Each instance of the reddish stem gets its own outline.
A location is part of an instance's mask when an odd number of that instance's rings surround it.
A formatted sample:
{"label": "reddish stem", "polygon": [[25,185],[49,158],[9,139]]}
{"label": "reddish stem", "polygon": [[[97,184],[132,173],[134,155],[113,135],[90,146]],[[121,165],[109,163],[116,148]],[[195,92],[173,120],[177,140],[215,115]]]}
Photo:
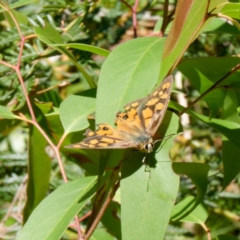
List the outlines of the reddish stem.
{"label": "reddish stem", "polygon": [[123,3],[132,11],[132,18],[133,24],[134,38],[137,38],[137,9],[139,2],[139,0],[136,0],[134,5],[133,7],[128,4],[125,0],[119,0]]}

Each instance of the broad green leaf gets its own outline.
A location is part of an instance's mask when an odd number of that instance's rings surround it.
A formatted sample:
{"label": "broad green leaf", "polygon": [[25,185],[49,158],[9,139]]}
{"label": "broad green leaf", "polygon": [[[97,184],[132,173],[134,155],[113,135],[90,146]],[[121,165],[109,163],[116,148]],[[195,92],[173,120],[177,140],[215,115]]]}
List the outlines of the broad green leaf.
{"label": "broad green leaf", "polygon": [[127,103],[137,99],[147,96],[157,82],[159,74],[160,61],[164,42],[164,39],[160,39],[156,37],[148,37],[146,38],[140,38],[129,41],[119,46],[113,50],[107,58],[102,67],[98,85],[96,115],[96,119],[97,123],[107,122],[108,123],[113,124],[116,113]]}
{"label": "broad green leaf", "polygon": [[[201,94],[203,93],[224,76],[231,71],[231,69],[240,63],[240,58],[238,57],[208,57],[204,58],[198,58],[194,59],[186,60],[179,64],[178,68],[189,80],[192,84]],[[210,93],[205,96],[204,99],[207,103],[211,111],[211,117],[215,117],[222,105],[226,95],[226,90],[223,88],[217,88]],[[228,85],[233,82],[238,81],[240,74],[236,72],[223,82],[218,85],[220,86],[224,86]],[[218,71],[212,71],[212,69],[216,69],[217,67]]]}
{"label": "broad green leaf", "polygon": [[[240,150],[240,137],[239,139],[240,131],[240,124],[226,120],[211,118],[213,119],[210,119],[207,117],[190,110],[188,110],[187,113],[194,118],[198,119],[202,121],[224,135],[227,139],[231,141],[231,142],[236,148]],[[181,111],[185,108],[175,102],[170,102],[168,106],[176,110]]]}
{"label": "broad green leaf", "polygon": [[27,200],[25,204],[24,213],[24,224],[32,212],[38,205],[46,196],[48,190],[50,177],[51,167],[51,159],[47,153],[46,150],[47,143],[45,139],[38,129],[31,125],[29,133],[29,139],[28,143],[29,145],[28,150],[29,148],[28,155],[29,155],[28,160],[28,172],[27,195]]}
{"label": "broad green leaf", "polygon": [[[240,57],[205,57],[203,58],[188,59],[183,61],[178,65],[178,69],[183,73],[200,93],[204,92],[216,82],[228,73],[229,73],[231,69],[240,63]],[[239,80],[239,76],[237,72],[231,76],[218,86],[224,86]],[[217,68],[217,71],[213,71],[212,68]]]}
{"label": "broad green leaf", "polygon": [[94,232],[92,236],[91,235],[91,240],[115,240],[115,238],[110,234],[105,230],[107,229],[97,228]]}
{"label": "broad green leaf", "polygon": [[[191,213],[179,221],[184,222],[189,222],[201,224],[205,222],[208,216],[208,214],[205,208],[200,204],[191,212]],[[188,209],[193,205],[195,201],[195,197],[191,196],[188,196],[185,198],[180,202],[174,207],[172,215],[174,216],[178,212],[184,212]]]}
{"label": "broad green leaf", "polygon": [[218,13],[221,9],[221,6],[225,5],[223,4],[229,1],[227,0],[211,0],[208,7],[208,12],[214,13]]}
{"label": "broad green leaf", "polygon": [[226,33],[234,35],[240,35],[240,32],[238,28],[237,28],[233,25],[228,22],[227,23],[225,19],[217,18],[213,18],[215,19],[212,19],[202,28],[202,33],[219,33],[224,34]]}
{"label": "broad green leaf", "polygon": [[182,219],[180,220],[183,222],[189,222],[193,223],[204,224],[204,223],[208,217],[208,214],[206,210],[202,205],[203,204],[201,204],[197,206],[189,215]]}
{"label": "broad green leaf", "polygon": [[220,12],[225,15],[233,18],[240,19],[240,3],[226,3],[223,7]]}
{"label": "broad green leaf", "polygon": [[0,105],[0,118],[9,119],[19,119],[19,118],[18,116],[14,114],[9,110],[5,107]]}
{"label": "broad green leaf", "polygon": [[69,47],[85,51],[93,53],[99,55],[106,57],[108,56],[110,52],[109,51],[99,47],[89,45],[85,44],[75,43],[70,43],[66,44],[52,44],[48,46],[62,46]]}
{"label": "broad green leaf", "polygon": [[53,108],[53,112],[49,113],[45,115],[47,123],[48,123],[48,127],[51,133],[51,134],[55,141],[55,143],[58,143],[64,133],[64,131],[60,118],[59,109],[57,108]]}
{"label": "broad green leaf", "polygon": [[73,218],[86,204],[93,196],[96,190],[96,177],[86,177],[78,180],[66,183],[61,186],[57,189],[41,202],[31,215],[18,236],[18,240],[47,240],[60,239],[65,230],[70,222]]}
{"label": "broad green leaf", "polygon": [[[96,118],[97,123],[105,122],[113,125],[116,113],[126,104],[131,101],[147,96],[152,90],[158,79],[160,62],[164,40],[154,37],[140,38],[124,43],[113,50],[105,61],[101,70],[100,78],[98,84]],[[115,163],[122,159],[123,150],[119,150],[117,155],[115,150],[109,155],[107,164],[108,168],[112,160]],[[141,163],[142,156],[140,156],[139,162]],[[101,158],[99,162],[103,162]],[[126,152],[125,156],[127,156]]]}
{"label": "broad green leaf", "polygon": [[[121,187],[121,209],[122,231],[122,239],[149,239],[149,232],[151,235],[151,239],[164,239],[166,229],[169,222],[173,206],[176,198],[179,185],[179,177],[172,171],[172,163],[169,157],[169,153],[174,137],[170,138],[162,141],[160,145],[156,143],[155,150],[152,154],[148,154],[146,161],[150,167],[143,166],[142,162],[144,155],[138,152],[133,152],[129,153],[129,157],[123,161]],[[177,133],[179,126],[179,121],[175,114],[167,112],[159,130],[159,134],[166,137],[170,134]]]}
{"label": "broad green leaf", "polygon": [[208,180],[207,178],[208,174],[209,166],[205,164],[193,163],[173,163],[173,170],[178,174],[183,174],[190,178],[193,182],[196,187],[197,191],[197,195],[193,204],[189,205],[189,208],[183,208],[181,209],[177,208],[178,211],[174,210],[172,216],[172,220],[174,220],[175,221],[187,216],[190,213],[202,202],[206,193],[207,188],[208,184]]}
{"label": "broad green leaf", "polygon": [[216,240],[238,240],[238,238],[230,235],[225,234],[227,235],[223,234],[225,235],[220,235],[216,237]]}
{"label": "broad green leaf", "polygon": [[[121,108],[129,102],[147,96],[152,90],[158,79],[160,62],[164,40],[154,37],[149,38],[140,38],[125,43],[113,50],[105,61],[101,71],[97,96],[97,100],[96,119],[98,123],[103,122],[113,124],[116,112],[123,109]],[[134,199],[138,199],[139,195],[147,192],[149,173],[144,171],[144,165],[140,170],[129,177],[121,181],[121,192],[124,184],[129,189],[122,193],[122,199],[125,198],[129,202],[128,198]],[[136,231],[146,224],[145,229],[151,228],[147,217],[138,218],[147,208],[145,205],[136,217],[137,221],[142,220],[138,228],[133,227],[134,221],[131,220],[137,212],[134,208],[131,210],[131,205],[136,205],[133,200],[130,206],[126,202],[122,206],[122,222],[126,222],[122,231],[122,237],[129,236],[134,240],[134,236],[142,236]],[[171,162],[159,166],[156,171],[149,186],[152,192],[161,179],[158,179],[159,171],[162,173],[162,168],[164,168],[168,177],[170,176],[173,183],[169,191],[169,195],[164,197],[174,199],[178,186],[178,177],[171,171]],[[142,164],[143,155],[138,152],[132,152],[128,151],[125,155],[123,163],[124,166],[123,175],[126,176],[126,171],[132,173],[138,169]],[[165,229],[173,204],[171,200],[167,204],[166,210],[169,215],[166,214],[165,225],[162,226],[161,230]],[[159,198],[153,193],[149,198],[148,207],[151,213],[153,211],[150,207],[150,199],[158,203]],[[156,229],[161,223],[154,225],[155,234],[160,231]],[[136,191],[135,182],[139,186],[135,196],[134,193]],[[176,119],[168,115],[169,119]],[[129,234],[134,228],[134,233]],[[156,206],[152,202],[151,206]],[[130,188],[131,184],[134,190]],[[129,191],[131,194],[127,196]],[[173,125],[178,127],[178,124]],[[131,212],[127,213],[128,209]],[[167,160],[169,159],[167,153]],[[144,212],[148,215],[149,213]]]}
{"label": "broad green leaf", "polygon": [[68,97],[61,103],[60,108],[60,118],[64,128],[65,132],[65,134],[82,130],[88,127],[89,125],[87,118],[87,117],[95,111],[95,106],[96,100],[95,98],[80,96],[76,96],[72,95]]}
{"label": "broad green leaf", "polygon": [[222,158],[224,166],[224,168],[223,186],[222,186],[224,190],[231,182],[234,178],[236,178],[240,171],[240,163],[239,159],[240,153],[240,149],[235,146],[234,145],[233,143],[224,136],[222,138]]}
{"label": "broad green leaf", "polygon": [[[234,144],[229,141],[225,136],[223,136],[222,149],[222,157],[224,166],[224,170],[223,187],[224,188],[235,178],[240,171],[240,162],[238,158],[240,154],[240,150],[234,146]],[[228,120],[236,123],[240,123],[238,111],[237,113],[237,100],[236,93],[230,90],[229,89],[223,105],[222,110],[221,118],[225,120]]]}

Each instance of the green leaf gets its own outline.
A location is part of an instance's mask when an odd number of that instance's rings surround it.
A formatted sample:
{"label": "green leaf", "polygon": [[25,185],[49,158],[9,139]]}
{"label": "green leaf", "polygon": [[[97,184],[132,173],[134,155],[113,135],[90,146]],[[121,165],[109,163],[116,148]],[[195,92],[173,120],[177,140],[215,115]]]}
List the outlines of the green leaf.
{"label": "green leaf", "polygon": [[[63,41],[60,34],[59,33],[51,24],[47,23],[46,22],[44,28],[39,27],[35,27],[35,32],[37,36],[39,39],[47,44],[50,44],[59,43],[63,44]],[[54,48],[56,49],[63,53],[65,53],[67,56],[72,57],[72,54],[65,49],[67,48],[62,47],[60,48]]]}
{"label": "green leaf", "polygon": [[[209,167],[207,164],[191,163],[173,163],[173,170],[178,174],[183,174],[189,177],[193,182],[196,187],[197,191],[197,195],[195,199],[194,204],[190,205],[189,208],[187,208],[179,209],[182,211],[177,211],[175,209],[172,215],[172,221],[176,221],[186,216],[196,208],[203,200],[206,193],[207,188],[208,184],[208,180],[207,178]],[[179,210],[178,207],[177,210]]]}
{"label": "green leaf", "polygon": [[0,118],[9,119],[19,119],[19,118],[18,116],[14,114],[9,110],[5,107],[0,105]]}
{"label": "green leaf", "polygon": [[159,73],[160,62],[164,40],[156,37],[148,37],[144,38],[140,38],[129,41],[119,46],[112,51],[104,63],[100,75],[97,95],[96,118],[97,123],[107,122],[108,123],[113,124],[117,112],[127,103],[142,97],[146,97],[148,93],[152,90],[158,79]]}
{"label": "green leaf", "polygon": [[53,108],[53,112],[49,113],[45,115],[47,123],[48,123],[48,127],[56,143],[58,143],[64,133],[64,130],[60,119],[59,110],[58,108]]}
{"label": "green leaf", "polygon": [[234,35],[240,35],[240,33],[239,29],[227,22],[226,21],[225,19],[215,18],[214,19],[210,19],[212,20],[202,28],[202,33],[222,33],[226,34],[226,33]]}
{"label": "green leaf", "polygon": [[225,235],[221,235],[217,236],[218,237],[215,239],[219,240],[237,240],[239,239],[233,236],[229,235],[225,234],[227,235],[223,234]]}
{"label": "green leaf", "polygon": [[[130,152],[128,158],[123,161],[121,187],[121,209],[122,231],[122,239],[149,239],[149,233],[151,233],[151,239],[164,239],[166,228],[167,228],[174,203],[177,195],[179,183],[179,177],[172,171],[172,163],[169,157],[169,152],[172,145],[173,138],[161,141],[160,146],[155,146],[155,150],[152,154],[148,154],[146,161],[150,164],[150,168],[143,165],[142,162],[144,155],[138,152]],[[179,128],[179,121],[176,115],[170,112],[167,112],[159,130],[159,134],[162,136],[166,136],[177,132]]]}
{"label": "green leaf", "polygon": [[240,3],[226,3],[221,10],[221,13],[225,15],[233,18],[240,19]]}
{"label": "green leaf", "polygon": [[[96,119],[97,123],[104,122],[113,124],[116,113],[127,103],[142,97],[146,97],[152,90],[158,79],[160,62],[164,40],[154,37],[149,38],[141,38],[132,40],[121,45],[112,51],[104,63],[101,71],[97,96]],[[143,199],[147,190],[149,174],[143,170],[145,169],[144,165],[138,172],[133,172],[142,166],[142,160],[144,156],[138,152],[126,152],[126,158],[123,162],[123,169],[122,176],[125,177],[129,171],[134,174],[121,181],[121,194],[122,198],[126,199],[124,204],[122,204],[122,223],[124,223],[122,231],[122,238],[128,237],[141,236],[138,231],[142,227],[146,224],[144,229],[148,229],[146,232],[151,232],[151,225],[146,216],[142,217],[143,213],[149,215],[146,210],[149,208],[152,214],[152,207],[157,205],[150,202],[150,200],[159,201],[166,205],[166,212],[165,225],[159,230],[161,223],[157,222],[154,226],[154,236],[162,230],[166,228],[170,215],[173,204],[171,200],[166,204],[166,199],[174,199],[178,188],[178,177],[172,172],[171,163],[162,163],[156,170],[152,169],[149,187],[152,193],[149,198],[148,205],[141,208],[138,204],[134,204],[133,199]],[[172,186],[169,190],[169,195],[159,194],[164,197],[165,201],[163,201],[154,194],[155,188],[162,179],[157,177],[160,175],[165,176],[162,169],[165,169],[166,173],[172,182]],[[174,119],[174,127],[177,127],[176,120],[176,116],[167,113],[168,119]],[[135,222],[138,222],[141,218],[141,222],[137,228]],[[169,159],[167,152],[164,159]],[[159,220],[159,215],[153,215]],[[139,209],[143,209],[137,214],[136,214]],[[156,159],[161,158],[161,154]],[[164,235],[163,230],[160,235]],[[144,232],[143,228],[140,232]]]}
{"label": "green leaf", "polygon": [[64,46],[73,48],[89,52],[99,55],[106,57],[108,56],[110,52],[109,51],[99,47],[89,45],[85,44],[75,43],[69,43],[67,44],[51,44],[48,46]]}
{"label": "green leaf", "polygon": [[96,190],[96,177],[87,177],[75,181],[69,182],[61,186],[41,202],[31,215],[18,236],[18,240],[45,240],[60,239],[65,230],[70,222],[73,218],[86,204],[93,196]]}
{"label": "green leaf", "polygon": [[[237,123],[225,120],[212,118],[213,119],[210,119],[204,115],[198,114],[196,112],[189,110],[188,109],[187,113],[194,118],[198,119],[201,121],[202,121],[213,128],[221,133],[230,140],[233,145],[237,148],[240,149],[240,137],[239,139],[240,131],[240,124],[237,124]],[[185,108],[175,102],[170,102],[168,106],[176,110],[181,111]]]}
{"label": "green leaf", "polygon": [[[37,0],[18,0],[18,1],[11,4],[9,4],[10,9],[18,8],[29,4],[35,2],[39,1]],[[0,12],[4,11],[4,9],[0,9]]]}
{"label": "green leaf", "polygon": [[29,133],[29,139],[28,143],[29,145],[28,150],[29,148],[28,155],[29,155],[28,160],[28,171],[27,194],[27,200],[25,204],[24,211],[24,224],[32,212],[38,205],[46,196],[48,190],[50,177],[51,167],[51,159],[47,153],[46,150],[47,143],[45,139],[38,129],[31,125]]}
{"label": "green leaf", "polygon": [[119,204],[115,202],[111,202],[109,205],[102,218],[101,221],[108,231],[109,232],[118,239],[122,239],[121,234],[121,224],[120,219],[117,215],[117,211],[118,213],[120,209],[120,205]]}
{"label": "green leaf", "polygon": [[[223,187],[224,188],[235,178],[240,171],[240,163],[238,157],[240,153],[240,150],[234,146],[234,144],[230,142],[227,138],[223,136],[222,149],[222,157],[224,166],[224,170]],[[223,104],[221,118],[232,121],[232,122],[239,123],[239,115],[237,111],[237,98],[236,93],[228,89],[227,94],[227,95]]]}
{"label": "green leaf", "polygon": [[34,101],[35,104],[42,112],[44,114],[48,113],[52,108],[53,106],[53,102],[42,102],[35,98]]}
{"label": "green leaf", "polygon": [[[199,58],[186,60],[179,64],[178,69],[188,78],[191,83],[201,94],[203,93],[224,76],[231,71],[231,69],[240,63],[240,57],[207,57],[205,58]],[[222,105],[226,95],[226,90],[217,88],[210,93],[205,96],[204,99],[207,103],[211,111],[211,117],[215,117]],[[235,73],[228,78],[223,82],[218,85],[221,86],[226,86],[234,82],[239,80],[240,75],[239,73]],[[213,68],[217,68],[219,71],[212,71]]]}
{"label": "green leaf", "polygon": [[79,131],[87,128],[89,125],[87,118],[90,114],[92,114],[95,110],[96,99],[95,98],[80,96],[76,96],[72,95],[68,97],[61,103],[60,108],[60,118],[64,128],[66,134],[73,132]]}
{"label": "green leaf", "polygon": [[[206,210],[202,205],[203,204],[199,204],[191,213],[179,221],[184,222],[188,222],[202,224],[205,222],[208,217],[208,214]],[[195,200],[195,197],[189,196],[188,196],[185,198],[174,207],[173,214],[171,215],[175,215],[176,212],[180,212],[189,208]]]}
{"label": "green leaf", "polygon": [[105,230],[106,229],[97,228],[94,232],[92,236],[91,237],[92,240],[114,240],[116,239]]}
{"label": "green leaf", "polygon": [[[14,16],[16,20],[19,24],[27,25],[28,24],[28,20],[27,16],[22,13],[17,11],[13,9],[11,10],[10,10]],[[10,16],[9,12],[5,12],[5,16],[7,21],[8,21],[11,26],[11,27],[15,27],[15,25],[14,21],[13,21],[11,16]]]}
{"label": "green leaf", "polygon": [[[60,34],[59,34],[53,26],[48,23],[45,23],[45,28],[35,27],[35,32],[38,38],[42,41],[49,45],[54,44],[63,44],[63,41]],[[72,53],[66,49],[67,48],[62,46],[56,47],[52,46],[52,48],[53,48],[63,54],[64,54],[69,57],[69,58],[81,72],[88,82],[91,88],[94,88],[96,85],[93,80],[90,76],[84,69],[81,65],[79,65]]]}

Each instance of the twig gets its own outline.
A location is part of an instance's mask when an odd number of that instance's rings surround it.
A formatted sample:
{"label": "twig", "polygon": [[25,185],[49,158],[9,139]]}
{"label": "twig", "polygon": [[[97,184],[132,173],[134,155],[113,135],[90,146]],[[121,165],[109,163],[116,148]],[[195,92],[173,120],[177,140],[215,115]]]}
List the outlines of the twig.
{"label": "twig", "polygon": [[120,185],[120,181],[119,180],[111,190],[108,195],[104,203],[103,204],[103,205],[95,219],[88,231],[84,237],[84,240],[88,240],[94,231],[102,217],[104,213],[111,201]]}
{"label": "twig", "polygon": [[132,18],[133,24],[134,38],[137,38],[137,9],[139,2],[139,0],[135,0],[135,3],[133,7],[128,4],[125,0],[119,0],[123,3],[132,11]]}
{"label": "twig", "polygon": [[89,212],[85,214],[85,215],[78,219],[79,221],[80,222],[81,222],[90,216],[91,216],[92,212],[93,211],[89,211]]}
{"label": "twig", "polygon": [[213,90],[221,83],[225,80],[231,75],[236,72],[236,71],[240,69],[240,64],[237,64],[233,69],[232,67],[231,71],[219,80],[211,87],[207,90],[200,96],[193,101],[190,105],[178,114],[178,116],[180,116],[186,112],[201,99],[207,95],[207,94]]}
{"label": "twig", "polygon": [[211,240],[211,235],[210,230],[206,225],[205,223],[200,223],[200,224],[203,228],[207,234],[207,239],[210,240]]}
{"label": "twig", "polygon": [[163,21],[159,35],[159,37],[163,37],[164,35],[164,33],[169,21],[168,20],[168,11],[169,1],[167,0],[164,1],[163,17]]}
{"label": "twig", "polygon": [[[27,91],[25,86],[24,81],[21,74],[20,70],[20,66],[17,65],[15,68],[15,70],[18,76],[19,81],[21,85],[28,107],[32,120],[36,123],[37,123],[36,118],[34,113],[33,108],[30,101]],[[21,49],[22,47],[25,44],[21,44]]]}

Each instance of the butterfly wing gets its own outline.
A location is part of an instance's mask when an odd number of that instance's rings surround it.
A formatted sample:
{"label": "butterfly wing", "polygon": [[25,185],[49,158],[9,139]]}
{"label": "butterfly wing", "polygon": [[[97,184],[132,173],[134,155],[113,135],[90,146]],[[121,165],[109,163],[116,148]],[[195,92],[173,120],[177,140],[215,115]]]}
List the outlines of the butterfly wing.
{"label": "butterfly wing", "polygon": [[111,126],[107,124],[102,124],[98,125],[98,129],[95,131],[87,130],[85,134],[87,138],[80,142],[67,147],[74,148],[84,148],[89,149],[93,148],[98,149],[113,149],[132,148],[143,149],[145,145],[151,141],[151,137],[154,135],[162,121],[167,108],[170,96],[172,85],[172,76],[170,76],[165,79],[157,89],[147,97],[133,101],[124,106],[125,110],[124,112],[118,112],[116,115],[115,124],[117,125],[117,129],[115,129]]}
{"label": "butterfly wing", "polygon": [[172,87],[173,78],[172,76],[168,76],[168,77],[164,79],[159,87],[149,95],[148,96],[147,98],[142,101],[138,108],[138,114],[141,122],[144,128],[146,133],[152,137],[156,132],[163,119],[164,116],[167,109]]}
{"label": "butterfly wing", "polygon": [[67,148],[71,148],[90,149],[114,149],[131,148],[135,148],[137,147],[136,143],[132,142],[133,141],[128,141],[126,137],[124,137],[124,134],[118,131],[108,124],[99,124],[97,130],[92,132],[89,128],[84,135],[88,136],[80,142],[67,146]]}
{"label": "butterfly wing", "polygon": [[170,97],[173,78],[170,76],[163,80],[160,86],[152,93],[145,98],[139,99],[128,104],[124,106],[125,110],[124,112],[118,112],[116,117],[115,122],[117,126],[117,129],[124,131],[129,132],[136,135],[148,137],[152,137],[154,135],[162,121],[166,111]]}
{"label": "butterfly wing", "polygon": [[144,134],[144,126],[143,126],[139,116],[138,113],[138,108],[145,99],[146,98],[142,98],[129,103],[124,106],[125,110],[124,112],[120,112],[120,111],[116,114],[115,123],[117,125],[117,129],[121,131],[133,134],[137,134],[141,135]]}

